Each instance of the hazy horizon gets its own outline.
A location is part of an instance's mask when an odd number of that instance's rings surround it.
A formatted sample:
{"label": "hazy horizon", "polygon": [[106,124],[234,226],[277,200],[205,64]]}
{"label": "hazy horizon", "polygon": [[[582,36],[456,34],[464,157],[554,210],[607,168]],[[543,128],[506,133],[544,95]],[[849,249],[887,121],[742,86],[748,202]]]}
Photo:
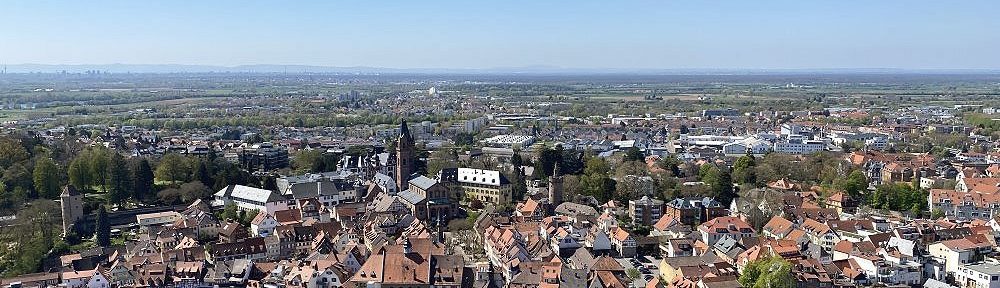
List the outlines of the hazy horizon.
{"label": "hazy horizon", "polygon": [[110,73],[290,73],[376,74],[404,74],[408,73],[425,74],[580,74],[588,75],[595,74],[674,75],[716,75],[739,74],[1000,74],[1000,69],[976,68],[947,69],[943,68],[919,68],[915,69],[870,67],[844,68],[661,68],[621,68],[536,66],[467,68],[417,67],[411,68],[362,66],[330,66],[299,64],[258,64],[236,65],[168,64],[127,64],[123,63],[101,64],[40,64],[36,63],[14,64],[0,64],[0,69],[5,73],[81,73],[95,71]]}
{"label": "hazy horizon", "polygon": [[247,65],[342,67],[398,69],[501,69],[518,68],[598,70],[762,70],[827,69],[984,70],[1000,70],[1000,36],[1000,19],[992,15],[1000,5],[993,1],[950,2],[889,0],[817,2],[809,1],[722,1],[714,3],[670,1],[627,1],[610,3],[589,1],[505,1],[501,3],[450,1],[427,3],[406,2],[392,3],[307,1],[274,3],[227,1],[198,2],[176,1],[129,2],[99,1],[19,1],[6,3],[0,27],[0,64],[89,65],[190,65],[232,67]]}

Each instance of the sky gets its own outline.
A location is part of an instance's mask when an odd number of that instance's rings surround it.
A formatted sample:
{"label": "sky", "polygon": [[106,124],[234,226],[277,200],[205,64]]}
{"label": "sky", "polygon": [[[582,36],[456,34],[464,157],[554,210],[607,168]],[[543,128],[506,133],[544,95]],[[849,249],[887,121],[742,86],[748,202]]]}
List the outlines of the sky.
{"label": "sky", "polygon": [[842,0],[818,1],[626,1],[549,0],[461,1],[186,1],[182,0],[156,1],[57,1],[13,0],[0,3],[0,64],[187,64],[228,66],[256,64],[383,67],[388,68],[491,68],[524,67],[671,69],[808,69],[831,68],[975,69],[1000,69],[1000,1]]}

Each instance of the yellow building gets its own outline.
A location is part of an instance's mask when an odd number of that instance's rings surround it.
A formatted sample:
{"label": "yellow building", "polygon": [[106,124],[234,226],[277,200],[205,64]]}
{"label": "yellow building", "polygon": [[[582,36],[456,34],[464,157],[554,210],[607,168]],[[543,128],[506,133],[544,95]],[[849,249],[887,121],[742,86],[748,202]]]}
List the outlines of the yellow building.
{"label": "yellow building", "polygon": [[466,168],[458,168],[457,175],[457,181],[462,190],[468,198],[477,199],[484,203],[490,203],[497,205],[511,204],[512,198],[512,186],[508,179],[503,174],[498,171]]}

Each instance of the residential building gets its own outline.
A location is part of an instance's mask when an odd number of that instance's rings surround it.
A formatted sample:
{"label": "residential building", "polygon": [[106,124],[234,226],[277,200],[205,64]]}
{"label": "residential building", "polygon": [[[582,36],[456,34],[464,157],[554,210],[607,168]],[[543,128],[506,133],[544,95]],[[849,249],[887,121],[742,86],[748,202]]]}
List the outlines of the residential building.
{"label": "residential building", "polygon": [[957,270],[955,274],[955,280],[960,287],[973,288],[1000,288],[1000,264],[993,262],[980,262],[982,263],[968,264],[961,265]]}
{"label": "residential building", "polygon": [[701,235],[701,241],[709,245],[713,245],[718,241],[724,237],[731,237],[739,241],[745,238],[754,237],[755,232],[750,225],[738,217],[724,216],[710,220],[698,226],[698,231]]}
{"label": "residential building", "polygon": [[273,191],[240,185],[228,185],[214,194],[214,200],[211,206],[220,208],[229,205],[235,205],[237,209],[246,211],[255,210],[265,213],[272,214],[276,211],[289,209],[289,204],[286,198]]}
{"label": "residential building", "polygon": [[242,167],[251,171],[269,171],[287,167],[289,163],[288,150],[282,147],[273,144],[269,142],[254,144],[244,149],[239,155],[239,161]]}
{"label": "residential building", "polygon": [[960,267],[964,264],[974,263],[982,260],[985,255],[991,252],[994,246],[987,239],[984,235],[974,235],[968,237],[957,239],[942,241],[928,246],[928,252],[938,263],[943,264],[944,272],[953,275],[958,272]]}
{"label": "residential building", "polygon": [[650,226],[656,221],[660,219],[663,215],[663,201],[661,200],[649,198],[648,196],[643,196],[642,198],[635,200],[628,200],[628,216],[631,218],[634,225]]}
{"label": "residential building", "polygon": [[499,171],[467,168],[457,168],[457,182],[467,197],[481,201],[484,203],[492,203],[496,205],[511,204],[512,198],[512,186],[508,179]]}

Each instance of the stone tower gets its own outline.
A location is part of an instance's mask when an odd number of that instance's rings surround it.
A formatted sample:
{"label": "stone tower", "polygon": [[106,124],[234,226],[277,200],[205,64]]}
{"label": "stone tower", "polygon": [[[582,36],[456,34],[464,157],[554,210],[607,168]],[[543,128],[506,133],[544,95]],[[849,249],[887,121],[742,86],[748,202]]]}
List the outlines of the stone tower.
{"label": "stone tower", "polygon": [[549,201],[553,208],[553,209],[557,206],[563,202],[563,177],[560,172],[559,163],[557,162],[554,166],[552,176],[549,177],[548,190],[548,195]]}
{"label": "stone tower", "polygon": [[61,212],[62,216],[63,234],[66,235],[72,230],[74,224],[78,221],[83,218],[83,197],[73,186],[69,185],[65,186],[60,196]]}
{"label": "stone tower", "polygon": [[398,191],[405,190],[409,180],[410,175],[415,172],[415,161],[414,141],[408,129],[408,126],[405,120],[403,120],[400,127],[400,134],[396,143],[396,173],[395,177]]}

